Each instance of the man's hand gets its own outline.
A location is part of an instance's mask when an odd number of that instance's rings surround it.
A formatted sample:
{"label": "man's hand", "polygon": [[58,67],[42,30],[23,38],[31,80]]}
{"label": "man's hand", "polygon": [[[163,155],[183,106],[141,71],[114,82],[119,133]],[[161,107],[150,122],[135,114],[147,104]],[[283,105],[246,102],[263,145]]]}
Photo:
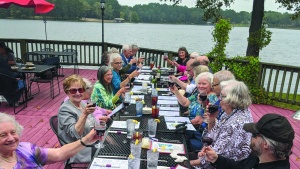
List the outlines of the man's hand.
{"label": "man's hand", "polygon": [[137,62],[137,59],[136,58],[132,58],[129,63],[130,64],[132,65],[133,64]]}
{"label": "man's hand", "polygon": [[218,158],[218,154],[210,147],[206,147],[205,149],[206,155],[206,160],[211,162],[214,163],[215,163]]}

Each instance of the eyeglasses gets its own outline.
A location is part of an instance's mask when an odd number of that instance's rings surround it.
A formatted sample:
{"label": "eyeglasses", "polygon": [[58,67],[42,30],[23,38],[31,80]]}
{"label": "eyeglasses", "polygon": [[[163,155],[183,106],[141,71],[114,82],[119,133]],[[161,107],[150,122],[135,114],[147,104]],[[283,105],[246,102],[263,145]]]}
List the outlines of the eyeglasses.
{"label": "eyeglasses", "polygon": [[71,94],[76,94],[78,90],[79,93],[82,93],[86,90],[82,88],[75,89],[77,88],[73,88],[73,89],[66,90]]}
{"label": "eyeglasses", "polygon": [[212,84],[212,88],[213,87],[220,85],[220,83],[216,83],[218,84]]}
{"label": "eyeglasses", "polygon": [[114,64],[118,65],[122,64],[122,62],[114,62]]}
{"label": "eyeglasses", "polygon": [[228,96],[220,94],[220,100],[222,100]]}

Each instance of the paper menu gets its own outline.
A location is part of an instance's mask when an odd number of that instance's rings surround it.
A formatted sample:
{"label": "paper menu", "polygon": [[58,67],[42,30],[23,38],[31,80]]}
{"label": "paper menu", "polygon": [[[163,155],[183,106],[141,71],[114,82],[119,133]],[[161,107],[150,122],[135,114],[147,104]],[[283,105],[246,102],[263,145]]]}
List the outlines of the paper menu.
{"label": "paper menu", "polygon": [[167,111],[178,111],[179,112],[180,111],[179,107],[160,107],[160,111],[164,110]]}
{"label": "paper menu", "polygon": [[[114,120],[111,126],[111,128],[126,129],[127,129],[127,122],[125,121],[116,121]],[[138,124],[135,124],[135,129],[139,129],[140,123],[139,121]]]}
{"label": "paper menu", "polygon": [[156,88],[157,91],[169,91],[169,88]]}
{"label": "paper menu", "polygon": [[176,100],[159,100],[158,104],[163,105],[163,104],[172,105],[178,105],[178,101]]}
{"label": "paper menu", "polygon": [[156,148],[160,153],[172,153],[172,151],[177,150],[178,152],[178,154],[185,154],[185,151],[184,144],[176,144],[172,143],[158,142],[152,141],[151,144],[150,149]]}
{"label": "paper menu", "polygon": [[110,117],[120,111],[124,106],[125,105],[121,104],[113,110],[108,116],[109,117]]}
{"label": "paper menu", "polygon": [[[127,160],[119,159],[115,159],[101,158],[95,157],[97,158],[94,158],[91,165],[90,164],[90,169],[102,169],[113,168],[124,169],[128,169],[128,162]],[[108,166],[111,165],[111,167],[105,167]]]}
{"label": "paper menu", "polygon": [[[169,130],[175,130],[176,129],[176,125],[181,124],[181,123],[166,122],[166,125]],[[195,131],[196,131],[196,130],[192,124],[186,124],[187,128],[186,130]]]}
{"label": "paper menu", "polygon": [[158,96],[158,100],[176,100],[178,99],[174,96]]}
{"label": "paper menu", "polygon": [[177,111],[164,111],[160,110],[159,112],[159,116],[180,116],[180,113]]}
{"label": "paper menu", "polygon": [[184,122],[191,123],[189,118],[187,117],[168,117],[166,116],[164,117],[166,122],[167,122],[179,123],[177,122],[181,123],[179,122],[183,123]]}
{"label": "paper menu", "polygon": [[146,83],[150,84],[150,81],[148,80],[137,80],[139,79],[135,80],[134,82],[139,83],[147,82]]}

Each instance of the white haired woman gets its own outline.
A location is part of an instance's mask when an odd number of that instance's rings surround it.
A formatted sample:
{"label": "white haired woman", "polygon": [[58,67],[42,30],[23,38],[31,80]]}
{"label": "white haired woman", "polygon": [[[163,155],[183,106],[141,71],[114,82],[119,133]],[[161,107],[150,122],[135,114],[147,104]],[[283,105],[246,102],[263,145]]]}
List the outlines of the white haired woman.
{"label": "white haired woman", "polygon": [[85,148],[85,146],[94,143],[97,139],[96,131],[92,130],[85,136],[71,143],[65,145],[60,148],[45,148],[37,146],[28,142],[20,142],[20,138],[23,130],[23,127],[17,122],[13,116],[4,113],[0,113],[0,168],[8,169],[9,168],[31,168],[42,169],[43,165],[57,162],[64,161],[73,156],[81,150]]}
{"label": "white haired woman", "polygon": [[112,78],[112,84],[113,94],[115,94],[121,89],[119,88],[125,87],[127,83],[130,83],[131,79],[138,76],[140,73],[137,71],[136,70],[129,74],[127,78],[125,80],[121,81],[121,77],[119,72],[122,68],[122,62],[123,64],[122,58],[119,54],[115,53],[112,53],[110,56],[110,62],[109,67],[113,69],[112,72],[113,77]]}
{"label": "white haired woman", "polygon": [[[236,160],[240,160],[244,159],[248,157],[251,151],[250,146],[251,137],[251,133],[247,133],[243,128],[244,124],[253,122],[253,120],[249,107],[251,104],[251,100],[249,91],[247,87],[244,83],[239,81],[232,80],[220,83],[227,83],[227,85],[223,87],[220,95],[221,99],[221,107],[225,112],[218,123],[216,119],[217,113],[213,114],[209,114],[208,119],[208,133],[205,135],[213,139],[212,148],[219,154],[225,157]],[[200,160],[190,161],[191,165],[199,164],[203,168],[213,168],[209,162],[200,164]],[[199,155],[202,155],[202,152],[199,152]]]}

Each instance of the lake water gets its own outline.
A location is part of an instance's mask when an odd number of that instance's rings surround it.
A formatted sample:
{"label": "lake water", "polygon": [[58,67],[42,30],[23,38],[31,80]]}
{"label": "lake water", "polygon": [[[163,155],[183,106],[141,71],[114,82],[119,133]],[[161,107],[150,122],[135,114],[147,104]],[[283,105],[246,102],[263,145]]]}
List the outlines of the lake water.
{"label": "lake water", "polygon": [[[105,42],[118,44],[135,43],[142,47],[156,49],[176,51],[181,46],[185,46],[190,53],[195,51],[204,54],[212,50],[214,44],[212,34],[213,26],[185,25],[159,24],[147,24],[141,23],[137,24],[127,23],[104,23]],[[271,43],[260,52],[261,61],[265,62],[289,65],[299,66],[300,60],[299,56],[300,50],[300,43],[299,39],[300,35],[300,30],[276,29],[271,28],[269,29],[272,33],[273,31]],[[78,22],[56,21],[47,21],[47,28],[48,40],[84,41],[97,42],[101,42],[101,31],[101,23],[93,22]],[[44,24],[42,20],[14,20],[0,19],[0,38],[41,39],[45,39]],[[226,49],[227,56],[244,56],[246,52],[248,32],[248,27],[234,27],[230,33],[230,39]]]}

